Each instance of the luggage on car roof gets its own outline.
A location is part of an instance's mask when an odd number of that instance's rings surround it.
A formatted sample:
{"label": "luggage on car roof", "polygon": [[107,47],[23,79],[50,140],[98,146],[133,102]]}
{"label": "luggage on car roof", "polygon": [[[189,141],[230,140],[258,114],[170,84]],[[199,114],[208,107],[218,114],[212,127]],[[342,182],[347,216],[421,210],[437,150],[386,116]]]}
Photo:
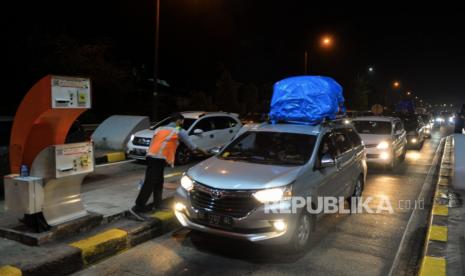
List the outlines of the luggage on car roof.
{"label": "luggage on car roof", "polygon": [[271,102],[269,118],[273,122],[294,122],[301,123],[316,124],[326,119],[335,119],[337,113],[343,108],[344,98],[342,92],[342,87],[333,79],[329,77],[319,76],[297,76],[284,79],[275,83]]}

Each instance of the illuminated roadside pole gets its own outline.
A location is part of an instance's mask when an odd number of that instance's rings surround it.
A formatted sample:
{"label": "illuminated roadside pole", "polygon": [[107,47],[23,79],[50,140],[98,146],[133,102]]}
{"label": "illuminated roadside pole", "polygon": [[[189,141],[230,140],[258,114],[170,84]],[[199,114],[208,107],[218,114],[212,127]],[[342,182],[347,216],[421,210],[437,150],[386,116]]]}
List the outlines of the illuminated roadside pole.
{"label": "illuminated roadside pole", "polygon": [[[323,48],[328,48],[332,47],[333,43],[333,39],[331,36],[327,35],[324,36],[320,38],[320,47]],[[305,50],[304,55],[304,72],[306,76],[308,73],[308,61],[309,51],[307,50]]]}
{"label": "illuminated roadside pole", "polygon": [[159,26],[160,4],[160,0],[156,0],[155,24],[155,31],[154,60],[153,79],[154,77],[153,98],[153,102],[152,109],[153,120],[156,121],[158,116],[158,102],[157,98],[158,94],[158,67],[159,37]]}

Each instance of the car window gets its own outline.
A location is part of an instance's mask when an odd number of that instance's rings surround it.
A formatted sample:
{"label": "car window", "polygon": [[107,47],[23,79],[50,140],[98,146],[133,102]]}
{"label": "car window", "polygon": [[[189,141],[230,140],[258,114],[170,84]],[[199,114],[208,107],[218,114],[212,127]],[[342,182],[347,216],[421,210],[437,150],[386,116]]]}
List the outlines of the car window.
{"label": "car window", "polygon": [[346,134],[345,135],[344,131],[339,130],[335,132],[334,133],[334,140],[336,148],[338,155],[342,154],[352,149],[352,146],[350,141]]}
{"label": "car window", "polygon": [[382,121],[360,121],[354,120],[352,123],[356,129],[358,133],[363,134],[377,134],[382,135],[391,134],[392,129],[392,125],[390,122]]}
{"label": "car window", "polygon": [[243,134],[236,139],[222,151],[219,158],[230,160],[264,164],[279,165],[303,165],[308,162],[313,151],[316,140],[316,136],[312,135],[292,133],[272,132],[258,131],[260,132],[248,131]]}
{"label": "car window", "polygon": [[197,129],[201,129],[203,132],[207,132],[213,130],[213,122],[214,118],[208,117],[210,118],[204,118],[199,120],[195,125],[193,129],[193,130]]}
{"label": "car window", "polygon": [[238,123],[239,122],[230,117],[225,117],[228,122],[229,128],[235,127]]}
{"label": "car window", "polygon": [[353,147],[357,147],[361,145],[362,143],[362,141],[360,137],[356,132],[355,130],[351,128],[347,128],[346,131],[347,134],[351,142]]}
{"label": "car window", "polygon": [[395,132],[400,131],[404,130],[403,129],[403,125],[402,122],[398,121],[395,123]]}
{"label": "car window", "polygon": [[214,127],[214,129],[225,129],[230,128],[228,117],[220,116],[222,117],[213,117]]}
{"label": "car window", "polygon": [[323,156],[327,155],[331,157],[331,158],[335,158],[337,154],[337,152],[332,138],[332,133],[326,133],[322,139],[320,146],[318,150],[318,159],[321,160]]}

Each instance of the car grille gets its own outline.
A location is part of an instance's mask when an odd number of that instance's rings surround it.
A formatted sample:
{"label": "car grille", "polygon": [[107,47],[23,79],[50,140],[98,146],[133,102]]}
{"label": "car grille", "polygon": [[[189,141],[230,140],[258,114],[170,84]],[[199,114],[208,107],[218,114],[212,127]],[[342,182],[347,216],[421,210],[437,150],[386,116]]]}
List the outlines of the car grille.
{"label": "car grille", "polygon": [[191,205],[196,209],[225,215],[237,218],[244,217],[261,204],[252,195],[253,191],[246,190],[238,191],[223,190],[212,188],[195,182],[194,187],[190,192]]}
{"label": "car grille", "polygon": [[134,144],[132,145],[141,146],[148,146],[150,145],[151,139],[149,138],[139,137],[135,137],[132,142]]}

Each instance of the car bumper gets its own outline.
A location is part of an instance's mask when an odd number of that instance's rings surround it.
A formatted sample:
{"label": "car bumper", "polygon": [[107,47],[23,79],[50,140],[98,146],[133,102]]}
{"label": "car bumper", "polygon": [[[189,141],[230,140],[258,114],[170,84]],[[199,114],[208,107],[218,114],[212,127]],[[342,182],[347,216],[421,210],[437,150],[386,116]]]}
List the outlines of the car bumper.
{"label": "car bumper", "polygon": [[380,150],[376,148],[372,148],[366,150],[367,163],[372,164],[377,164],[382,165],[389,164],[391,161],[393,157],[392,152],[389,150]]}
{"label": "car bumper", "polygon": [[138,146],[130,145],[132,146],[128,146],[126,153],[127,157],[132,159],[145,160],[146,160],[146,152],[148,148],[146,147]]}
{"label": "car bumper", "polygon": [[415,147],[419,146],[419,145],[421,142],[419,136],[415,136],[411,135],[413,136],[407,136],[407,146],[410,147]]}
{"label": "car bumper", "polygon": [[[175,210],[175,215],[181,225],[189,229],[200,231],[205,233],[257,243],[270,245],[287,243],[291,240],[297,220],[299,214],[291,214],[265,213],[264,207],[259,207],[252,211],[244,217],[240,218],[233,218],[233,227],[229,228],[220,227],[207,224],[198,220],[198,215],[199,211],[192,207],[187,192],[180,187],[175,196],[175,203],[182,203],[185,207],[184,211]],[[278,220],[283,220],[287,225],[286,229],[282,231],[278,231],[274,229],[272,223]]]}

